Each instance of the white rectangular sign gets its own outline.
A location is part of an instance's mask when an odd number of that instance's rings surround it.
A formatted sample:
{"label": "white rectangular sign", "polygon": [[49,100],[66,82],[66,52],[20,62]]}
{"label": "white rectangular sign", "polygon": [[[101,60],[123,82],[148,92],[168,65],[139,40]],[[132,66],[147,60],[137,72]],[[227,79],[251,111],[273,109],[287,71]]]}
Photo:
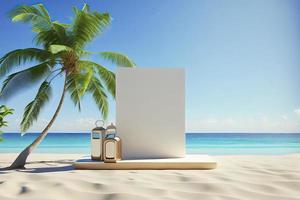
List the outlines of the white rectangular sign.
{"label": "white rectangular sign", "polygon": [[116,75],[116,115],[117,131],[122,140],[122,144],[123,158],[127,159],[132,158],[154,158],[177,157],[185,157],[185,72],[183,68],[136,68],[118,68]]}

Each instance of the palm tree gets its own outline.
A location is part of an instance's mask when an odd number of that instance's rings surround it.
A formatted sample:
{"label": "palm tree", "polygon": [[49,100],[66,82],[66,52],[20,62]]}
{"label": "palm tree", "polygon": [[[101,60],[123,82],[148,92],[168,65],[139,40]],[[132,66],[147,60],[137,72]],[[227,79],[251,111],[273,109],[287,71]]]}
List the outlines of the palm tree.
{"label": "palm tree", "polygon": [[[7,126],[7,121],[4,120],[4,118],[8,115],[13,114],[13,112],[14,110],[4,105],[0,105],[0,128],[5,127],[3,126]],[[0,129],[0,142],[4,139],[1,136],[2,132]]]}
{"label": "palm tree", "polygon": [[37,119],[41,110],[49,100],[51,96],[51,84],[54,79],[59,76],[64,76],[62,93],[57,107],[51,119],[48,124],[37,138],[27,147],[21,152],[9,168],[11,169],[20,168],[24,168],[28,156],[46,136],[50,128],[58,115],[63,104],[64,99],[66,92],[70,93],[71,99],[80,110],[81,107],[80,100],[86,93],[90,93],[102,114],[105,119],[108,114],[108,108],[107,93],[115,97],[115,74],[103,66],[87,58],[91,54],[96,54],[118,66],[129,67],[135,67],[134,62],[124,55],[114,52],[105,52],[93,53],[85,50],[86,45],[90,42],[110,24],[111,19],[109,13],[91,12],[89,7],[86,3],[82,9],[73,8],[74,16],[70,24],[61,23],[57,21],[53,21],[45,8],[42,4],[37,4],[29,6],[25,5],[19,6],[12,10],[10,14],[13,22],[22,22],[30,24],[33,31],[36,35],[34,39],[37,47],[21,49],[17,49],[6,54],[0,60],[0,77],[5,76],[13,70],[17,66],[22,67],[29,63],[34,65],[8,75],[4,81],[1,91],[1,98],[7,98],[17,92],[15,90],[33,85],[40,84],[39,88],[34,99],[26,106],[21,124],[21,130],[24,134]]}

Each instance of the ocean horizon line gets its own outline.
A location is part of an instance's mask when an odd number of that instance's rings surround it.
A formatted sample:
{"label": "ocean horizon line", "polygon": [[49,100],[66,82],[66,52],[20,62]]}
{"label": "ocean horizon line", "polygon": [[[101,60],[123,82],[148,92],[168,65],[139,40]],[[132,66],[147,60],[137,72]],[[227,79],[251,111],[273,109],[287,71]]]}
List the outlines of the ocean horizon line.
{"label": "ocean horizon line", "polygon": [[[295,153],[300,153],[300,133],[252,133],[184,133],[186,146],[185,146],[187,154],[202,154],[215,155],[256,154],[272,154],[279,155]],[[79,133],[50,132],[37,149],[36,152],[47,153],[90,153],[90,136],[89,132]],[[0,144],[0,153],[7,153],[20,152],[36,138],[41,133],[28,133],[22,136],[19,132],[5,133],[2,135],[4,139]]]}
{"label": "ocean horizon line", "polygon": [[[300,134],[300,132],[186,132],[183,134]],[[71,131],[61,131],[57,132],[48,132],[48,134],[63,134],[67,133],[80,134],[88,134],[91,132],[83,132],[77,131],[79,132]],[[3,132],[3,134],[21,134],[21,132]],[[24,134],[37,134],[42,132],[28,132]]]}

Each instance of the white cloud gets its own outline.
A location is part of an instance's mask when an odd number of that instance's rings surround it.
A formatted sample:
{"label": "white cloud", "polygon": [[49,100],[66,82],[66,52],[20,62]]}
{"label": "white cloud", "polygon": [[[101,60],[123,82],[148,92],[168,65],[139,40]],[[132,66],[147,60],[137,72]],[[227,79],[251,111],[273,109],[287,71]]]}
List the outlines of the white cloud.
{"label": "white cloud", "polygon": [[300,116],[300,108],[296,109],[295,108],[294,113],[295,113]]}
{"label": "white cloud", "polygon": [[246,117],[238,117],[234,118],[232,117],[228,118],[224,117],[200,117],[196,119],[187,120],[187,132],[258,132],[272,132],[276,133],[289,132],[300,132],[300,125],[299,121],[288,118],[289,117],[285,115],[271,116],[260,115],[262,116]]}
{"label": "white cloud", "polygon": [[[98,119],[94,118],[82,118],[66,119],[62,120],[58,118],[54,123],[50,130],[50,132],[88,132],[93,128],[95,127],[95,121]],[[44,118],[40,119],[36,122],[33,125],[27,132],[41,132],[45,127],[48,124],[49,120]],[[9,126],[4,129],[2,129],[6,132],[19,132],[19,125],[20,121],[18,120],[12,120],[9,122]]]}
{"label": "white cloud", "polygon": [[97,121],[97,119],[95,118],[77,118],[79,119],[74,118],[76,119],[72,119],[61,121],[56,121],[56,122],[51,129],[51,131],[56,132],[60,131],[69,132],[88,132],[95,127],[95,121]]}

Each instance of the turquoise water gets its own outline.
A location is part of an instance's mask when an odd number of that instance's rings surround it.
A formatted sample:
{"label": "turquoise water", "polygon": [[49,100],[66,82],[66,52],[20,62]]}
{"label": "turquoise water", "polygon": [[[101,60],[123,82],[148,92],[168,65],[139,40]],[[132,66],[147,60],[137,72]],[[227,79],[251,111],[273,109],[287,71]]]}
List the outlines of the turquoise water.
{"label": "turquoise water", "polygon": [[[300,134],[280,134],[276,133],[260,134],[248,133],[250,134],[242,133],[186,133],[186,150],[187,154],[199,154],[222,155],[247,155],[251,154],[258,155],[256,154],[267,155],[279,155],[295,153],[300,153]],[[41,153],[82,153],[89,154],[90,148],[90,137],[89,133],[49,133],[45,140],[44,140],[35,151]],[[29,133],[22,137],[17,133],[3,133],[4,141],[0,143],[0,153],[12,153],[19,152],[37,137],[38,133]]]}

